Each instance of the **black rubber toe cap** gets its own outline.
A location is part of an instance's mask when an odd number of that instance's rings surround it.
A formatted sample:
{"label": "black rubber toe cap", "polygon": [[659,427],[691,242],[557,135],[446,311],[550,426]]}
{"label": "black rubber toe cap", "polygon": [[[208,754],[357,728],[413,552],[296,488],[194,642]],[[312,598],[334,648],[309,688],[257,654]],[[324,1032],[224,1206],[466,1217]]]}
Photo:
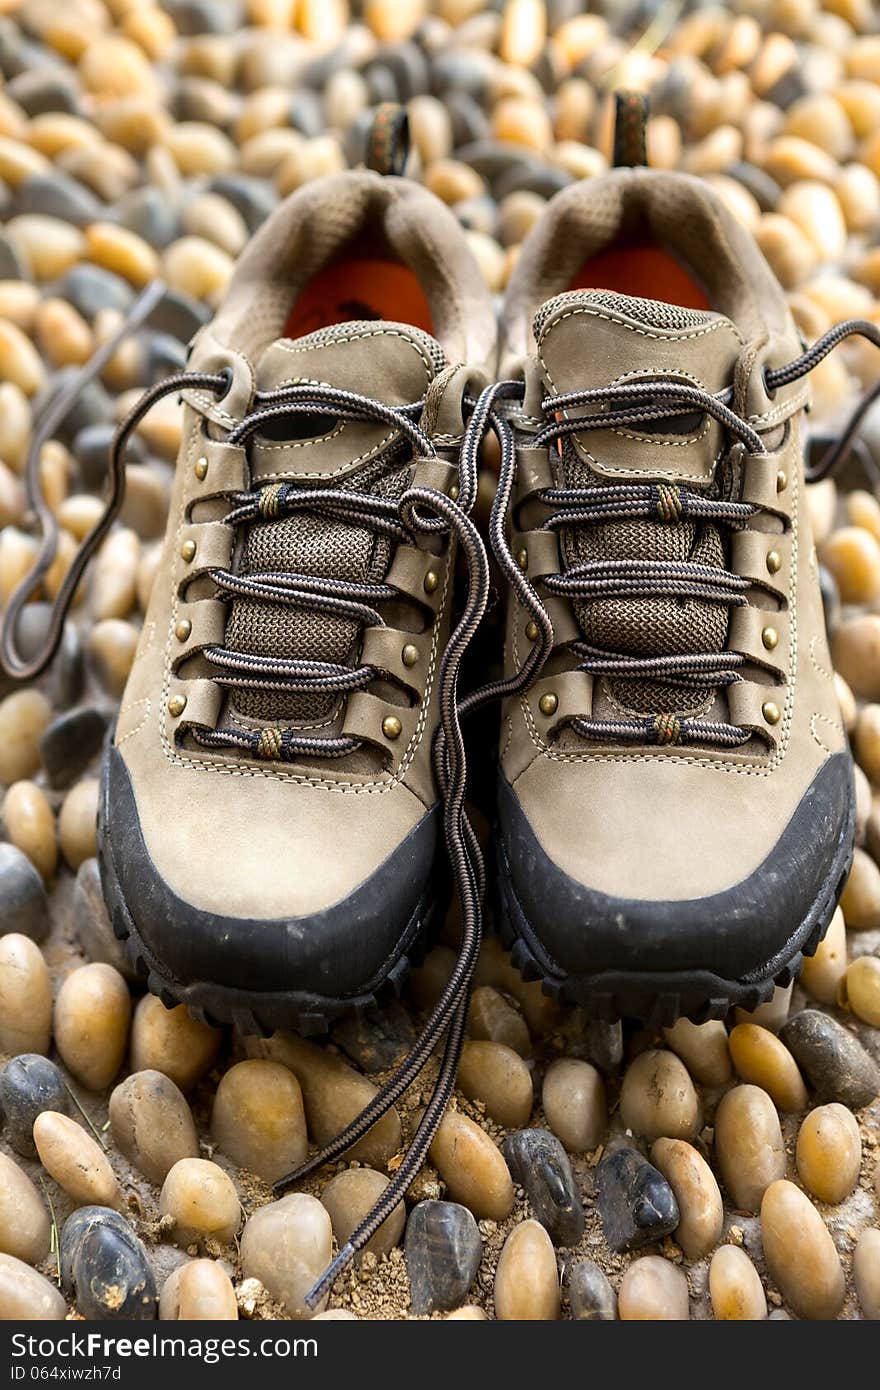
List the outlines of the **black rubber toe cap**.
{"label": "black rubber toe cap", "polygon": [[729,889],[705,898],[679,901],[650,901],[613,897],[593,890],[564,873],[543,850],[510,785],[501,777],[499,795],[499,853],[502,902],[515,928],[550,975],[584,976],[606,971],[670,972],[700,969],[728,979],[746,980],[772,974],[777,964],[785,965],[809,937],[820,912],[835,900],[848,865],[853,836],[854,800],[851,759],[847,752],[830,757],[820,770],[764,862],[754,872]]}
{"label": "black rubber toe cap", "polygon": [[286,919],[238,919],[205,911],[179,897],[168,887],[151,859],[141,831],[135,798],[126,766],[115,748],[110,747],[105,758],[100,817],[102,876],[111,910],[122,910],[127,930],[133,931],[149,965],[172,986],[204,982],[241,991],[264,992],[296,991],[334,999],[374,992],[419,932],[436,885],[432,880],[437,838],[438,810],[429,811],[391,855],[345,899],[312,915]]}

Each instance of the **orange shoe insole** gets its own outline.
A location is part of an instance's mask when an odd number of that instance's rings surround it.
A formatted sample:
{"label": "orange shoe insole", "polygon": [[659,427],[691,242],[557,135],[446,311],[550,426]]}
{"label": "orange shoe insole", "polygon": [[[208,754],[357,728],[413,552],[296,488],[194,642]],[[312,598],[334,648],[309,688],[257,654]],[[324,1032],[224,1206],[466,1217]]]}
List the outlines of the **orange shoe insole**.
{"label": "orange shoe insole", "polygon": [[334,261],[318,273],[305,288],[291,309],[284,327],[285,336],[296,338],[324,327],[354,320],[389,320],[410,324],[432,334],[434,330],[431,311],[418,279],[409,268],[397,262],[375,258],[352,258]]}
{"label": "orange shoe insole", "polygon": [[604,289],[641,298],[652,299],[694,309],[707,309],[711,306],[703,289],[673,257],[659,247],[651,245],[632,245],[602,252],[586,261],[572,283],[570,289]]}

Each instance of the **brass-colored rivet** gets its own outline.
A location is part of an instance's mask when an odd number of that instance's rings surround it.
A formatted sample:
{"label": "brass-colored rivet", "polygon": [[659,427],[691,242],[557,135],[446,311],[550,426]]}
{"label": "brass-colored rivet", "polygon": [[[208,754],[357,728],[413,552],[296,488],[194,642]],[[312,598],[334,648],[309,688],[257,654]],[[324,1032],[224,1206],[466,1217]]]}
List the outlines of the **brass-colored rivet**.
{"label": "brass-colored rivet", "polygon": [[778,633],[774,627],[768,625],[762,631],[761,637],[764,647],[768,650],[774,650],[778,644],[779,638]]}
{"label": "brass-colored rivet", "polygon": [[766,566],[769,573],[774,574],[778,572],[782,565],[782,558],[779,552],[772,550],[766,555]]}
{"label": "brass-colored rivet", "polygon": [[197,478],[200,482],[205,479],[208,469],[208,459],[202,455],[196,462],[194,466],[194,471]]}
{"label": "brass-colored rivet", "polygon": [[449,498],[454,501],[458,500],[460,493],[459,484],[454,482],[449,488],[448,493]]}
{"label": "brass-colored rivet", "polygon": [[196,554],[196,543],[191,539],[187,539],[182,544],[180,548],[180,554],[182,559],[188,563],[194,559]]}
{"label": "brass-colored rivet", "polygon": [[524,571],[528,570],[528,552],[526,548],[523,548],[518,551],[516,558],[517,563],[520,569]]}
{"label": "brass-colored rivet", "polygon": [[771,725],[776,725],[779,721],[781,717],[781,712],[778,706],[772,701],[767,701],[762,706],[762,714],[766,722]]}
{"label": "brass-colored rivet", "polygon": [[183,618],[176,624],[175,631],[175,635],[180,642],[185,642],[190,636],[192,629],[192,624],[189,619]]}
{"label": "brass-colored rivet", "polygon": [[402,731],[402,724],[400,720],[397,716],[391,715],[384,718],[382,724],[382,730],[385,737],[391,740],[398,738]]}
{"label": "brass-colored rivet", "polygon": [[168,712],[175,718],[180,716],[183,712],[187,703],[186,695],[177,694],[170,697],[167,704]]}
{"label": "brass-colored rivet", "polygon": [[776,482],[776,489],[779,494],[786,488],[788,480],[786,471],[784,469],[780,469],[777,473]]}
{"label": "brass-colored rivet", "polygon": [[542,714],[548,717],[552,716],[556,711],[558,707],[558,699],[555,693],[550,692],[542,695],[539,701],[539,708]]}
{"label": "brass-colored rivet", "polygon": [[402,650],[401,656],[403,663],[406,667],[411,667],[415,665],[419,658],[419,649],[413,644],[405,644]]}
{"label": "brass-colored rivet", "polygon": [[532,619],[526,626],[525,633],[529,641],[533,642],[537,641],[540,634],[538,626]]}
{"label": "brass-colored rivet", "polygon": [[424,590],[428,593],[432,593],[436,591],[439,583],[439,575],[433,570],[429,570],[425,575],[423,584]]}

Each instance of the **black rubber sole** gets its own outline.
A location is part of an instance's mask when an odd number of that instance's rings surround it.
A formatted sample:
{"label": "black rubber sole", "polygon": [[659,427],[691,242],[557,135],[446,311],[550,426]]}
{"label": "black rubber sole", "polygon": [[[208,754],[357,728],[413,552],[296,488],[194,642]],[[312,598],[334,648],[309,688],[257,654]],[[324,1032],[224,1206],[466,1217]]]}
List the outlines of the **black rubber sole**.
{"label": "black rubber sole", "polygon": [[750,1011],[770,1000],[776,987],[786,987],[800,975],[805,956],[813,955],[825,935],[845,885],[852,864],[855,834],[855,804],[851,795],[846,820],[832,867],[807,917],[780,950],[740,979],[726,979],[709,971],[697,969],[666,972],[604,971],[594,974],[568,975],[546,955],[517,898],[502,851],[498,854],[496,882],[496,922],[503,943],[525,981],[541,980],[543,992],[562,1004],[581,1006],[590,1019],[612,1022],[622,1018],[637,1020],[653,1028],[670,1026],[681,1016],[698,1023],[725,1017],[733,1006]]}
{"label": "black rubber sole", "polygon": [[99,799],[97,832],[98,856],[103,891],[114,934],[124,944],[130,961],[149,989],[169,1008],[184,1004],[192,1016],[212,1026],[233,1025],[243,1033],[267,1036],[277,1029],[292,1029],[305,1036],[325,1033],[340,1018],[373,1011],[399,997],[410,969],[421,962],[443,918],[443,897],[432,884],[400,933],[401,949],[383,972],[356,995],[333,997],[302,990],[248,991],[201,980],[184,983],[171,975],[143,940],[125,898],[114,866],[111,848],[105,834],[102,795]]}

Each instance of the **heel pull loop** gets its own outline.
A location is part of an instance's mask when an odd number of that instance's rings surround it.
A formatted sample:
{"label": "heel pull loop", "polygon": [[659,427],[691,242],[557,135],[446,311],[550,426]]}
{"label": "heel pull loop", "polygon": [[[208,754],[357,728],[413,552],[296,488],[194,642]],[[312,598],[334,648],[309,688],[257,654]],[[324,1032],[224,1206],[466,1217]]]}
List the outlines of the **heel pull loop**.
{"label": "heel pull loop", "polygon": [[30,595],[52,565],[57,551],[58,523],[43,495],[39,474],[41,450],[65,418],[83,388],[103,370],[122,342],[145,323],[166,291],[165,283],[156,279],[136,299],[119,330],[102,344],[51,404],[32,438],[25,467],[25,482],[29,504],[35,514],[40,534],[40,547],[35,564],[11,595],[0,629],[0,665],[8,678],[24,682],[38,677],[50,663],[61,641],[64,622],[88,561],[106,535],[121,508],[125,491],[125,470],[123,450],[128,437],[155,401],[170,391],[191,383],[192,373],[182,373],[149,390],[117,430],[110,449],[110,496],[103,514],[81,544],[51,606],[48,629],[42,645],[30,660],[23,657],[18,646],[18,621]]}
{"label": "heel pull loop", "polygon": [[647,165],[647,125],[649,110],[648,98],[644,93],[627,90],[617,90],[614,95],[614,110],[613,165],[617,167],[642,167]]}
{"label": "heel pull loop", "polygon": [[366,136],[365,164],[368,168],[383,175],[402,176],[405,170],[410,148],[409,122],[406,109],[396,102],[386,102],[377,106]]}

